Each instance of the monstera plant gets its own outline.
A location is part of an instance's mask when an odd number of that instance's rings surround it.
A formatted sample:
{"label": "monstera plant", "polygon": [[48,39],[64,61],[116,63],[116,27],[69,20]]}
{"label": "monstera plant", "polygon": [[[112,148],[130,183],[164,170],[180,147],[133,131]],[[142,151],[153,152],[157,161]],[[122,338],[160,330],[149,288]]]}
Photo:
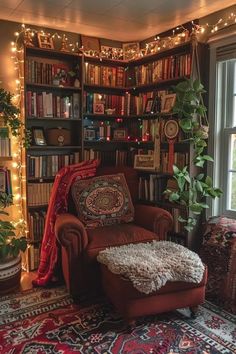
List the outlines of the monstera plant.
{"label": "monstera plant", "polygon": [[203,86],[199,80],[186,79],[173,88],[176,94],[176,101],[172,112],[177,115],[179,120],[179,124],[185,135],[187,140],[192,144],[193,150],[193,157],[190,163],[194,165],[196,173],[190,175],[188,165],[181,169],[174,165],[173,168],[173,176],[177,183],[177,191],[165,190],[168,196],[170,201],[186,206],[191,212],[189,217],[185,218],[179,217],[179,221],[184,223],[186,231],[191,231],[196,224],[198,216],[203,213],[205,209],[210,208],[206,202],[207,197],[215,198],[220,196],[223,192],[218,188],[214,187],[211,177],[206,174],[206,162],[214,163],[212,157],[207,154],[208,124],[206,113],[206,109],[201,96],[206,92]]}

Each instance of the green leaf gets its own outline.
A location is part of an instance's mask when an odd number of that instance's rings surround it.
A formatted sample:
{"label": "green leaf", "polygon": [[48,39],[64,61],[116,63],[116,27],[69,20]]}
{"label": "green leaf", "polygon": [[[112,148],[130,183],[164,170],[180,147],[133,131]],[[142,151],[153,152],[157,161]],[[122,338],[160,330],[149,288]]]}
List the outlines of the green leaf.
{"label": "green leaf", "polygon": [[207,155],[203,155],[202,158],[205,160],[209,161],[214,162],[214,160],[211,156]]}
{"label": "green leaf", "polygon": [[196,214],[200,214],[203,208],[202,207],[199,203],[195,203],[191,205],[190,208],[191,211]]}
{"label": "green leaf", "polygon": [[196,178],[196,179],[200,181],[201,180],[204,178],[204,174],[202,173],[201,173],[197,175]]}
{"label": "green leaf", "polygon": [[175,165],[173,165],[173,171],[176,176],[180,171],[179,168]]}
{"label": "green leaf", "polygon": [[213,181],[212,183],[212,178],[209,176],[207,176],[205,180],[205,183],[210,187],[212,187]]}
{"label": "green leaf", "polygon": [[197,180],[196,183],[196,187],[197,191],[202,192],[203,192],[203,188],[201,182]]}
{"label": "green leaf", "polygon": [[174,193],[171,193],[169,197],[169,201],[174,202],[178,201],[180,197],[178,193],[176,192],[172,192]]}

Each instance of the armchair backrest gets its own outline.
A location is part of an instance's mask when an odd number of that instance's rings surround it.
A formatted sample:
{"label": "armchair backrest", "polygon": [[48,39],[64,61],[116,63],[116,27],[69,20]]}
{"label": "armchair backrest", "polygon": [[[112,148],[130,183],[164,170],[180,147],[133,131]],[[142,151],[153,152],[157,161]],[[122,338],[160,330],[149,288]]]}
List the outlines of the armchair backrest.
{"label": "armchair backrest", "polygon": [[138,186],[139,180],[137,171],[133,168],[131,167],[127,167],[121,166],[119,167],[101,167],[97,169],[97,171],[96,175],[100,176],[101,175],[106,175],[110,174],[123,173],[125,177],[131,196],[133,204],[137,203],[138,199]]}

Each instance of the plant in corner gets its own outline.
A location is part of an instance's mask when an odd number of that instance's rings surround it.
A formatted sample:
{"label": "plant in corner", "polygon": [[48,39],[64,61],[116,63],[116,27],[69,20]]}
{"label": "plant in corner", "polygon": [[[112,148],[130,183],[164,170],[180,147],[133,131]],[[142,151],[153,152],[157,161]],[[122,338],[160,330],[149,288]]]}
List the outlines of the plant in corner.
{"label": "plant in corner", "polygon": [[203,211],[209,207],[206,201],[207,197],[215,198],[220,196],[223,192],[218,188],[214,187],[211,177],[205,174],[205,166],[206,162],[213,162],[212,157],[205,153],[207,147],[208,129],[208,124],[206,116],[206,109],[201,96],[206,92],[203,86],[199,80],[186,79],[173,88],[176,93],[176,101],[173,109],[173,113],[178,115],[180,127],[186,135],[193,147],[193,158],[191,162],[195,167],[195,171],[194,175],[188,171],[188,165],[181,169],[174,165],[173,168],[173,176],[177,183],[178,188],[176,191],[166,190],[165,193],[169,196],[169,201],[177,203],[185,206],[192,212],[190,216],[186,218],[179,217],[179,221],[185,223],[185,229],[190,232],[196,224],[197,218]]}
{"label": "plant in corner", "polygon": [[[17,287],[19,283],[21,271],[21,264],[20,251],[25,251],[27,246],[26,237],[16,237],[15,232],[15,227],[11,221],[6,221],[1,218],[0,221],[0,271],[1,275],[0,282],[0,293],[5,293]],[[24,129],[24,125],[19,118],[20,111],[16,106],[12,104],[12,95],[0,87],[0,118],[3,122],[5,126],[9,127],[13,136],[21,138],[23,146],[28,146],[30,139],[29,133]],[[13,196],[3,191],[0,191],[0,217],[5,216],[5,220],[9,214],[4,209],[13,204]]]}

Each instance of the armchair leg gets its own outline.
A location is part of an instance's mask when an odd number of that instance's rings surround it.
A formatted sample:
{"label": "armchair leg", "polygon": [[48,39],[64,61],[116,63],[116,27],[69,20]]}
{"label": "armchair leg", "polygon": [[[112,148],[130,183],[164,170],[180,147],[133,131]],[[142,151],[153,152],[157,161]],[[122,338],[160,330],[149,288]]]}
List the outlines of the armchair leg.
{"label": "armchair leg", "polygon": [[197,318],[198,312],[199,307],[197,306],[193,306],[191,307],[190,308],[190,312],[192,320],[193,319]]}

